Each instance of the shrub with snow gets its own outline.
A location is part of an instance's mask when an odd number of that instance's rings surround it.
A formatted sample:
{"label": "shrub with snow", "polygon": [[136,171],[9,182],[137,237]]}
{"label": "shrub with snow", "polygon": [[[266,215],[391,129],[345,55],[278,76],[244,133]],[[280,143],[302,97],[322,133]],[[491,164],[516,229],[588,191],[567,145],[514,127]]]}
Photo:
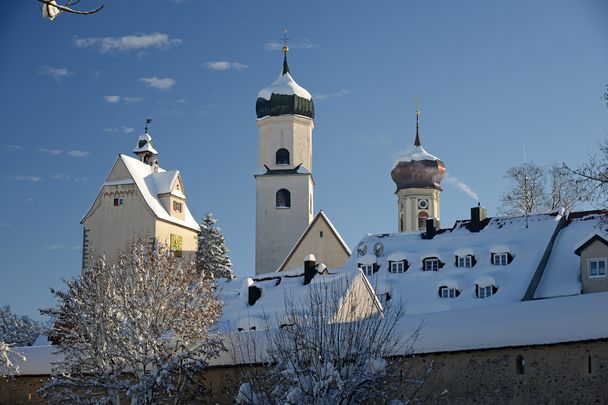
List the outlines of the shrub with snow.
{"label": "shrub with snow", "polygon": [[207,364],[207,360],[218,355],[223,346],[217,337],[209,335],[209,329],[220,316],[221,304],[214,294],[215,286],[209,278],[200,279],[195,263],[178,262],[166,246],[139,242],[131,245],[116,261],[109,263],[103,257],[92,260],[78,279],[67,282],[67,292],[52,291],[58,300],[57,307],[43,311],[57,320],[50,336],[57,342],[61,360],[55,365],[51,380],[40,390],[43,397],[50,403],[119,403],[121,398],[128,397],[132,403],[145,404],[164,402],[178,403],[200,393],[202,388],[195,377]]}
{"label": "shrub with snow", "polygon": [[234,348],[244,361],[252,363],[262,362],[263,366],[237,376],[241,384],[234,401],[240,404],[341,404],[383,402],[403,398],[408,399],[414,396],[422,386],[425,378],[409,379],[411,390],[407,392],[403,390],[404,383],[395,383],[403,380],[405,356],[394,357],[396,353],[406,355],[411,352],[411,346],[419,332],[419,328],[404,337],[396,326],[403,313],[403,305],[386,308],[382,314],[362,314],[355,311],[345,311],[350,314],[337,320],[335,316],[343,302],[342,295],[345,289],[324,283],[312,283],[304,299],[297,300],[286,296],[284,322],[281,328],[268,330],[264,333],[242,332]]}

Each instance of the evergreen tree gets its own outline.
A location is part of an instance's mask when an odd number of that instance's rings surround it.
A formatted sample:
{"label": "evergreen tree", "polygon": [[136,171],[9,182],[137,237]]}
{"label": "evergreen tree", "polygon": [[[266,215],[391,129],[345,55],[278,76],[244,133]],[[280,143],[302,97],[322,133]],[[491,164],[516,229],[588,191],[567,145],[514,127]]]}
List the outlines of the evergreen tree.
{"label": "evergreen tree", "polygon": [[200,273],[208,275],[209,273],[215,278],[233,279],[234,275],[232,271],[232,264],[231,259],[226,255],[229,251],[225,245],[224,236],[219,228],[215,225],[217,221],[211,213],[207,213],[204,217],[201,224],[201,232],[199,238],[199,247],[197,255],[197,265]]}

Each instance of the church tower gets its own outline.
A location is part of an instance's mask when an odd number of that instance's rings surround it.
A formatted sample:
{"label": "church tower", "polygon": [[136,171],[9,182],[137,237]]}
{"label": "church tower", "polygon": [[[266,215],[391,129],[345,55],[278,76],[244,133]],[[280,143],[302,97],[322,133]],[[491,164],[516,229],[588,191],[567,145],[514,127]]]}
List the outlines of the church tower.
{"label": "church tower", "polygon": [[391,176],[397,187],[395,194],[397,195],[398,232],[426,231],[426,220],[430,218],[440,219],[440,194],[442,190],[440,183],[445,174],[445,164],[436,157],[428,153],[422,146],[420,141],[419,126],[420,110],[416,110],[416,135],[414,145],[401,158],[391,172]]}
{"label": "church tower", "polygon": [[259,92],[256,104],[257,122],[259,133],[258,163],[260,170],[255,176],[256,186],[256,274],[273,272],[278,269],[313,219],[313,195],[314,181],[312,175],[312,132],[314,125],[314,106],[311,94],[295,82],[291,75],[287,61],[288,48],[285,44],[283,66],[279,77],[270,85]]}

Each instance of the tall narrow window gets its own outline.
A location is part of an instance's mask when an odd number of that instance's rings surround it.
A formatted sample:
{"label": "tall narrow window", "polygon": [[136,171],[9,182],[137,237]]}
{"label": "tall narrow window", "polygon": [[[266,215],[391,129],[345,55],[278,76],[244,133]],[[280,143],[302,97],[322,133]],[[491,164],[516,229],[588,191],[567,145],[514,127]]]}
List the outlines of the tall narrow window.
{"label": "tall narrow window", "polygon": [[182,212],[182,204],[181,202],[173,201],[173,210],[176,212]]}
{"label": "tall narrow window", "polygon": [[518,375],[523,375],[525,372],[525,361],[523,356],[522,355],[518,355],[516,358],[516,371]]}
{"label": "tall narrow window", "polygon": [[277,150],[276,155],[276,160],[275,160],[277,165],[289,165],[290,163],[290,155],[288,150],[284,148],[280,148],[282,149]]}
{"label": "tall narrow window", "polygon": [[281,189],[277,191],[276,196],[276,207],[279,208],[289,208],[291,207],[291,203],[290,192],[286,189]]}
{"label": "tall narrow window", "polygon": [[606,277],[606,258],[590,258],[588,260],[589,278]]}
{"label": "tall narrow window", "polygon": [[420,211],[418,215],[418,230],[422,232],[425,232],[426,230],[426,221],[428,217],[428,213],[423,211]]}

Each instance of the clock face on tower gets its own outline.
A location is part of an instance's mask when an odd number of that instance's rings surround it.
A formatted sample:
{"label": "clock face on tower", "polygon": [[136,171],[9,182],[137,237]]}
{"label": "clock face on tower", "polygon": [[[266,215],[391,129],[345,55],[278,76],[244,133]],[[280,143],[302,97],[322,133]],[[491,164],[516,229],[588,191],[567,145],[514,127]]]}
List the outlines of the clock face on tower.
{"label": "clock face on tower", "polygon": [[428,200],[426,199],[419,199],[418,202],[418,208],[421,209],[427,209],[428,207]]}

